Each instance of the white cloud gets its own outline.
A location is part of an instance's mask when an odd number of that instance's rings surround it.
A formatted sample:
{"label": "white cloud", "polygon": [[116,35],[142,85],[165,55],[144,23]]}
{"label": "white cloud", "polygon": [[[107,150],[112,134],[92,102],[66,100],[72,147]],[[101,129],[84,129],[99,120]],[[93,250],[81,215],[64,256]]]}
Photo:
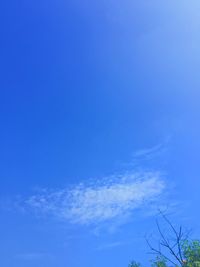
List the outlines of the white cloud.
{"label": "white cloud", "polygon": [[149,203],[156,202],[158,201],[165,187],[165,184],[160,173],[156,172],[144,172],[142,173],[136,173],[114,176],[100,180],[96,180],[89,184],[83,183],[75,186],[69,189],[60,190],[53,192],[44,191],[43,193],[36,195],[30,197],[26,202],[27,205],[39,212],[51,214],[55,216],[58,216],[72,223],[87,224],[95,224],[112,220],[112,219],[125,217],[132,214],[136,209],[141,208]]}

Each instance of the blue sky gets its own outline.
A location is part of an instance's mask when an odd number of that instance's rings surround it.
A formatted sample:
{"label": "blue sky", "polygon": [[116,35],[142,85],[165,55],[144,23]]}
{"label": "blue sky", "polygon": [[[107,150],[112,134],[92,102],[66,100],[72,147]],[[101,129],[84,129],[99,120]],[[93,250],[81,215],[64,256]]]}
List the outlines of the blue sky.
{"label": "blue sky", "polygon": [[200,86],[199,70],[200,66],[200,1],[158,1],[100,0],[48,1],[44,0],[28,1],[13,1],[2,1],[0,11],[1,30],[0,125],[0,213],[1,219],[0,236],[1,266],[6,267],[79,267],[126,266],[132,258],[146,263],[148,249],[144,240],[144,235],[155,231],[155,215],[158,207],[167,208],[175,224],[181,224],[194,229],[194,235],[200,237],[198,212],[200,197],[199,190],[200,108],[199,104]]}

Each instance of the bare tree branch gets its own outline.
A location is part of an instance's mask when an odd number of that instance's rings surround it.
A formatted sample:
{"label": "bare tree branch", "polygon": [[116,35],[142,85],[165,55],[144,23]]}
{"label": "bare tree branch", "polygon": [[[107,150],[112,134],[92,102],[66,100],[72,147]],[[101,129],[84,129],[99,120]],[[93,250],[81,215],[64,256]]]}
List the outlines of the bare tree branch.
{"label": "bare tree branch", "polygon": [[171,263],[176,266],[176,263],[168,257],[161,252],[161,251],[154,248],[150,243],[148,239],[146,239],[146,241],[149,247],[153,252],[153,254],[159,255],[160,256],[164,258]]}
{"label": "bare tree branch", "polygon": [[164,213],[160,210],[159,209],[159,213],[162,217],[169,227],[170,230],[173,235],[172,238],[167,238],[164,232],[161,228],[158,220],[156,220],[156,223],[159,234],[161,238],[158,245],[158,248],[155,248],[146,237],[146,241],[149,247],[153,253],[154,254],[165,259],[165,260],[169,262],[175,267],[179,266],[183,267],[185,264],[183,256],[183,250],[182,245],[184,241],[188,239],[188,237],[189,233],[185,233],[182,228],[181,225],[178,230],[175,228],[171,222]]}

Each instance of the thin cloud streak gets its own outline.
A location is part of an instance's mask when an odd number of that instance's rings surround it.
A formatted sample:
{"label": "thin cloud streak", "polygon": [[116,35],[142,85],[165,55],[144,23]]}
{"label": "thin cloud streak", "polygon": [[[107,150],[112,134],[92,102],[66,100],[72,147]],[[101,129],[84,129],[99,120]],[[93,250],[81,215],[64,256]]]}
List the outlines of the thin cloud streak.
{"label": "thin cloud streak", "polygon": [[106,250],[111,249],[122,246],[126,244],[125,242],[118,241],[116,242],[115,242],[104,244],[96,248],[96,250],[102,251],[100,250]]}
{"label": "thin cloud streak", "polygon": [[130,173],[117,176],[113,176],[99,180],[96,180],[89,184],[84,183],[76,185],[69,189],[60,190],[52,192],[44,191],[43,193],[34,195],[25,201],[27,207],[33,209],[38,212],[44,214],[49,214],[63,219],[69,222],[85,225],[96,224],[113,220],[113,219],[126,217],[134,214],[134,210],[148,206],[148,204],[157,203],[166,187],[162,175],[158,172],[144,172],[140,173]]}
{"label": "thin cloud streak", "polygon": [[44,253],[40,253],[36,252],[38,253],[25,253],[17,254],[15,257],[16,259],[28,261],[37,261],[42,259],[45,258],[49,257],[49,254]]}

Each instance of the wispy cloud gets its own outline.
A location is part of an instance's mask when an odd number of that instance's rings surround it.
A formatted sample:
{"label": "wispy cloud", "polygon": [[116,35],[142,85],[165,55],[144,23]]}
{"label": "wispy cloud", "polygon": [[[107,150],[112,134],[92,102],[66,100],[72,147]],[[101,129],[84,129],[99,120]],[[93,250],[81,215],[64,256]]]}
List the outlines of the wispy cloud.
{"label": "wispy cloud", "polygon": [[66,189],[52,192],[45,190],[42,193],[31,196],[28,200],[25,201],[27,206],[32,209],[34,209],[38,212],[50,214],[60,217],[72,223],[85,224],[96,224],[109,221],[114,219],[128,216],[133,214],[136,209],[142,208],[150,203],[158,202],[165,188],[165,184],[162,175],[158,172],[142,172],[138,173],[128,173],[123,175],[113,176],[99,180],[96,180],[90,183],[82,183]]}
{"label": "wispy cloud", "polygon": [[34,252],[34,253],[32,252],[30,253],[24,253],[18,254],[14,257],[17,259],[27,261],[35,261],[40,260],[44,258],[49,257],[49,254],[43,253]]}
{"label": "wispy cloud", "polygon": [[125,242],[117,241],[115,242],[107,243],[99,246],[98,245],[97,250],[106,250],[111,249],[122,246],[126,244]]}
{"label": "wispy cloud", "polygon": [[159,144],[153,147],[149,148],[142,149],[137,151],[133,154],[134,158],[140,158],[144,160],[148,160],[154,158],[158,155],[159,155],[163,152],[165,148],[162,143],[160,144]]}

